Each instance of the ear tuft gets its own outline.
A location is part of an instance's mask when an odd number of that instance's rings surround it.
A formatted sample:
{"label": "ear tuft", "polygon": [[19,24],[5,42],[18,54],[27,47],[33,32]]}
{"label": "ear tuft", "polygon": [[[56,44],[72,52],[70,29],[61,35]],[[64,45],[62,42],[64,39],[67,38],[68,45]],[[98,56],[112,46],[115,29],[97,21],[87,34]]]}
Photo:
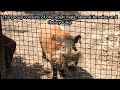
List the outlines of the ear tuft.
{"label": "ear tuft", "polygon": [[78,36],[75,36],[74,41],[74,43],[77,43],[80,38],[81,40],[81,36],[80,35],[76,35]]}
{"label": "ear tuft", "polygon": [[57,42],[58,43],[60,43],[61,40],[59,36],[54,33],[53,33],[51,37],[51,39]]}
{"label": "ear tuft", "polygon": [[56,36],[54,32],[51,37],[52,40],[56,40]]}

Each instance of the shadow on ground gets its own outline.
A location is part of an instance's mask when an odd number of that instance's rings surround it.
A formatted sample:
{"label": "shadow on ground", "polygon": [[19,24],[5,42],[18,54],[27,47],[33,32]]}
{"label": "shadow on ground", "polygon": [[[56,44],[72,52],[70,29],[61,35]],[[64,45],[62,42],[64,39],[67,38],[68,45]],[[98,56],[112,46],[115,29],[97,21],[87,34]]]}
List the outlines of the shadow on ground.
{"label": "shadow on ground", "polygon": [[90,73],[89,73],[81,67],[77,67],[77,70],[76,71],[72,71],[66,70],[66,74],[67,72],[66,77],[68,79],[94,79]]}
{"label": "shadow on ground", "polygon": [[[7,79],[42,79],[41,77],[43,76],[51,73],[50,70],[48,70],[44,69],[42,64],[38,63],[35,63],[31,65],[26,65],[25,59],[19,56],[15,57],[14,56],[11,68],[8,70],[7,71]],[[70,71],[66,69],[66,79],[93,79],[92,75],[82,68],[80,67],[78,67],[76,71]],[[42,78],[45,79],[47,78]]]}
{"label": "shadow on ground", "polygon": [[13,60],[13,62],[11,67],[8,71],[7,69],[7,79],[41,79],[41,76],[47,74],[49,74],[49,71],[46,71],[44,68],[43,70],[43,65],[42,65],[38,63],[33,64],[28,66],[27,64],[26,66],[26,62],[22,62],[26,60],[25,59],[19,56],[18,57],[14,57]]}

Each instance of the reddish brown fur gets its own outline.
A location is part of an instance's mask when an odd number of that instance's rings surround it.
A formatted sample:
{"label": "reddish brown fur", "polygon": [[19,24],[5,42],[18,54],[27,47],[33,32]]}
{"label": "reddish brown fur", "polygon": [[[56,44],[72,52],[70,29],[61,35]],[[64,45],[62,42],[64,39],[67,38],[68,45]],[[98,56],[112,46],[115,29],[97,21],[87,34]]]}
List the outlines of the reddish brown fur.
{"label": "reddish brown fur", "polygon": [[[72,67],[76,66],[78,64],[74,62],[77,62],[78,62],[80,54],[78,50],[76,49],[75,42],[76,44],[81,37],[80,35],[75,36],[71,36],[70,32],[65,31],[61,29],[61,28],[56,25],[43,24],[45,25],[41,25],[41,31],[39,35],[40,39],[40,42],[42,50],[43,57],[47,60],[49,60],[51,64],[53,71],[53,79],[56,79],[57,77],[57,71],[59,71],[61,76],[64,78],[65,78],[64,68],[67,66],[69,69],[69,66]],[[78,57],[75,60],[77,61],[74,61],[74,59],[73,60],[68,62],[68,58],[67,60],[66,57],[75,57],[73,56]],[[70,55],[72,56],[67,56]]]}
{"label": "reddish brown fur", "polygon": [[70,33],[63,30],[59,27],[55,25],[51,25],[47,24],[41,26],[40,38],[40,42],[43,52],[47,53],[49,56],[50,57],[49,60],[51,60],[53,53],[51,53],[55,51],[60,48],[55,48],[58,47],[57,42],[55,40],[51,39],[52,35],[54,34],[60,37],[61,38],[61,42],[62,42],[62,38],[66,36],[69,36],[67,37],[71,36]]}

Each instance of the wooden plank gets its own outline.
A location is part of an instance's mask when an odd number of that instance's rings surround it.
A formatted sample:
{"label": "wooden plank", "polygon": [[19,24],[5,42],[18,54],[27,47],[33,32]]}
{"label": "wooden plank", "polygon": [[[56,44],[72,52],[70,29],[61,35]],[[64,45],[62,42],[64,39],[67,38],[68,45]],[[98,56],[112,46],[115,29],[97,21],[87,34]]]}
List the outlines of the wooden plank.
{"label": "wooden plank", "polygon": [[[1,63],[2,65],[1,58],[1,53],[2,51],[1,50],[2,46],[1,48],[2,36],[2,31],[0,27],[0,80],[1,78]],[[0,19],[0,25],[1,23],[1,17]]]}
{"label": "wooden plank", "polygon": [[3,46],[4,43],[2,37],[2,31],[1,18],[0,19],[0,78],[2,79],[6,79],[6,68],[5,59],[4,48],[4,44]]}

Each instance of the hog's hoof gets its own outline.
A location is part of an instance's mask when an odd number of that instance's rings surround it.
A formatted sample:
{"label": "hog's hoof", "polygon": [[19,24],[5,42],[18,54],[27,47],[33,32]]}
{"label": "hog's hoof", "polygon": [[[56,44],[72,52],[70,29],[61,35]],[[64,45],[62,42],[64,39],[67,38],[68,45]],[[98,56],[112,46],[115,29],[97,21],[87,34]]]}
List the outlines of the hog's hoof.
{"label": "hog's hoof", "polygon": [[59,79],[55,76],[54,75],[52,79]]}

